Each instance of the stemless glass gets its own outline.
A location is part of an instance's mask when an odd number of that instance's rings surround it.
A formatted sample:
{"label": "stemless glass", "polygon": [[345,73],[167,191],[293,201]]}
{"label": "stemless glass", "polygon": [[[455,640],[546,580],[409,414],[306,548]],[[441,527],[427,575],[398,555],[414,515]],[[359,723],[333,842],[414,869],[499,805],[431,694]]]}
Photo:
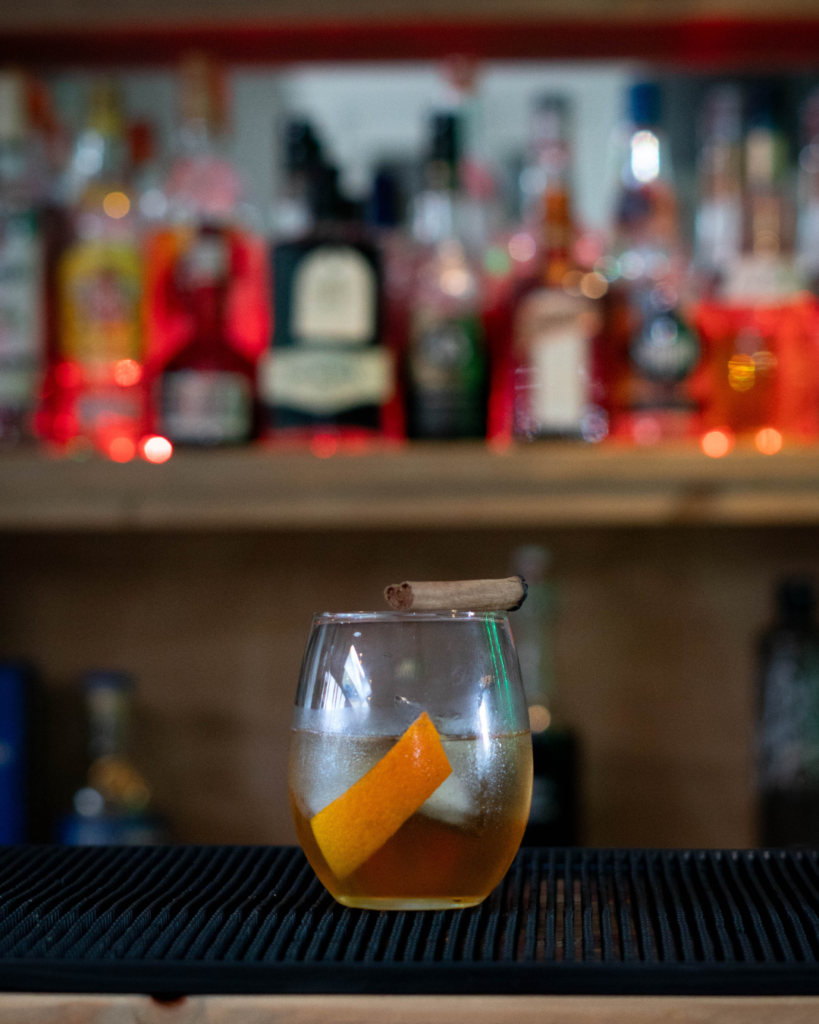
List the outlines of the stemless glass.
{"label": "stemless glass", "polygon": [[292,813],[301,845],[317,875],[335,899],[346,906],[384,910],[450,909],[479,904],[501,880],[519,847],[529,812],[532,782],[531,740],[519,668],[506,613],[447,612],[322,614],[314,617],[299,680],[290,749],[289,788]]}

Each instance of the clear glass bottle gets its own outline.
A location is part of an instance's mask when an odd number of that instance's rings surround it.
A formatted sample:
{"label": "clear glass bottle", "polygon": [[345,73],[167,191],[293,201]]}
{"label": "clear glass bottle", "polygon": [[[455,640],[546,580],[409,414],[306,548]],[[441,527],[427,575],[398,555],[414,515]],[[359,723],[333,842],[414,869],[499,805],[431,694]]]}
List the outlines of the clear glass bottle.
{"label": "clear glass bottle", "polygon": [[33,437],[33,419],[41,385],[45,350],[44,327],[44,248],[39,208],[45,197],[45,170],[34,137],[35,132],[29,116],[28,84],[24,75],[15,71],[2,71],[0,75],[0,445],[15,445]]}
{"label": "clear glass bottle", "polygon": [[534,228],[540,247],[535,276],[519,284],[512,296],[510,357],[514,434],[522,438],[553,437],[601,440],[607,432],[607,420],[595,389],[594,340],[602,321],[595,301],[609,288],[606,279],[598,273],[580,270],[573,257],[575,230],[571,201],[571,161],[569,104],[565,97],[549,95],[540,98],[535,111],[527,194],[532,196],[535,180],[542,189],[535,205],[539,216]]}
{"label": "clear glass bottle", "polygon": [[151,791],[142,774],[127,753],[130,704],[134,686],[132,678],[123,672],[95,671],[86,674],[83,679],[87,710],[89,766],[86,783],[74,795],[74,813],[63,818],[60,824],[60,841],[69,845],[150,845],[164,841],[164,828],[161,821],[150,812]]}
{"label": "clear glass bottle", "polygon": [[742,134],[742,90],[738,85],[726,84],[711,88],[704,99],[701,120],[701,145],[698,162],[698,201],[695,225],[696,263],[706,279],[707,291],[713,291],[738,259],[742,251],[743,229]]}
{"label": "clear glass bottle", "polygon": [[755,84],[748,92],[745,132],[743,142],[744,174],[743,255],[725,281],[721,290],[723,297],[735,304],[755,305],[777,303],[792,296],[802,288],[803,282],[794,258],[795,213],[793,200],[788,138],[784,130],[785,99],[780,83],[762,81]]}
{"label": "clear glass bottle", "polygon": [[459,186],[459,124],[454,114],[436,114],[432,119],[431,148],[425,167],[425,185],[413,203],[413,234],[427,252],[417,269],[411,307],[407,365],[408,430],[410,437],[432,439],[483,437],[486,430],[487,356],[482,319],[481,276],[458,232]]}
{"label": "clear glass bottle", "polygon": [[644,445],[689,435],[697,430],[699,406],[691,391],[691,377],[700,360],[700,343],[684,312],[685,265],[679,240],[677,204],[670,163],[669,142],[661,126],[661,93],[656,83],[642,83],[632,87],[629,98],[630,116],[621,136],[621,179],[615,231],[616,279],[609,291],[606,346],[613,433]]}
{"label": "clear glass bottle", "polygon": [[765,846],[819,846],[819,629],[815,618],[816,596],[810,580],[794,578],[783,581],[778,592],[776,621],[762,638],[759,655],[758,781],[760,804],[760,841]]}
{"label": "clear glass bottle", "polygon": [[814,291],[819,290],[819,88],[809,94],[802,108],[802,147],[799,155],[798,190],[797,251],[799,266]]}

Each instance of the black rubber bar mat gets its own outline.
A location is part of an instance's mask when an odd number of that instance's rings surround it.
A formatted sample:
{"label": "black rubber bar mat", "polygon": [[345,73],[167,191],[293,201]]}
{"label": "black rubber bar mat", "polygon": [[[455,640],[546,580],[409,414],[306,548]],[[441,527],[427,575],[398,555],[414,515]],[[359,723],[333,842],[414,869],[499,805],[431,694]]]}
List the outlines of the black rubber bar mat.
{"label": "black rubber bar mat", "polygon": [[298,849],[278,847],[179,847],[0,847],[0,989],[8,991],[138,993],[169,995],[218,993],[819,994],[819,854],[815,851],[521,850],[503,882],[479,908],[441,912],[377,912],[345,909],[328,896]]}

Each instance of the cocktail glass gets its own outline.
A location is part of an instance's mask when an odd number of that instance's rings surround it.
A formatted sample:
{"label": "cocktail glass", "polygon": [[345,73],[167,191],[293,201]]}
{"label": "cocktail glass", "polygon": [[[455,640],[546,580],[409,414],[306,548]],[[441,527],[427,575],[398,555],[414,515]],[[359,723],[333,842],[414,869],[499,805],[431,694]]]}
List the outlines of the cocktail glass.
{"label": "cocktail glass", "polygon": [[519,668],[506,613],[455,612],[322,614],[314,617],[299,680],[290,750],[289,785],[291,808],[301,846],[317,875],[335,899],[346,906],[384,910],[458,909],[479,904],[503,878],[519,846],[528,817],[532,782],[531,740]]}

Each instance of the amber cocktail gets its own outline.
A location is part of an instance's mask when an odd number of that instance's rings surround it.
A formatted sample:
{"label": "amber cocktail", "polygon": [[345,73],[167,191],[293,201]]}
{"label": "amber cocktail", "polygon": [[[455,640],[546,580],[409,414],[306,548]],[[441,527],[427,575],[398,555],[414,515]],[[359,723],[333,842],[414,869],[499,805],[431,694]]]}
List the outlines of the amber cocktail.
{"label": "amber cocktail", "polygon": [[482,901],[502,878],[517,851],[528,816],[532,775],[531,745],[516,655],[505,614],[456,612],[323,615],[314,619],[298,692],[290,755],[290,800],[298,837],[312,866],[333,897],[347,906],[380,909],[441,909],[472,906]]}

